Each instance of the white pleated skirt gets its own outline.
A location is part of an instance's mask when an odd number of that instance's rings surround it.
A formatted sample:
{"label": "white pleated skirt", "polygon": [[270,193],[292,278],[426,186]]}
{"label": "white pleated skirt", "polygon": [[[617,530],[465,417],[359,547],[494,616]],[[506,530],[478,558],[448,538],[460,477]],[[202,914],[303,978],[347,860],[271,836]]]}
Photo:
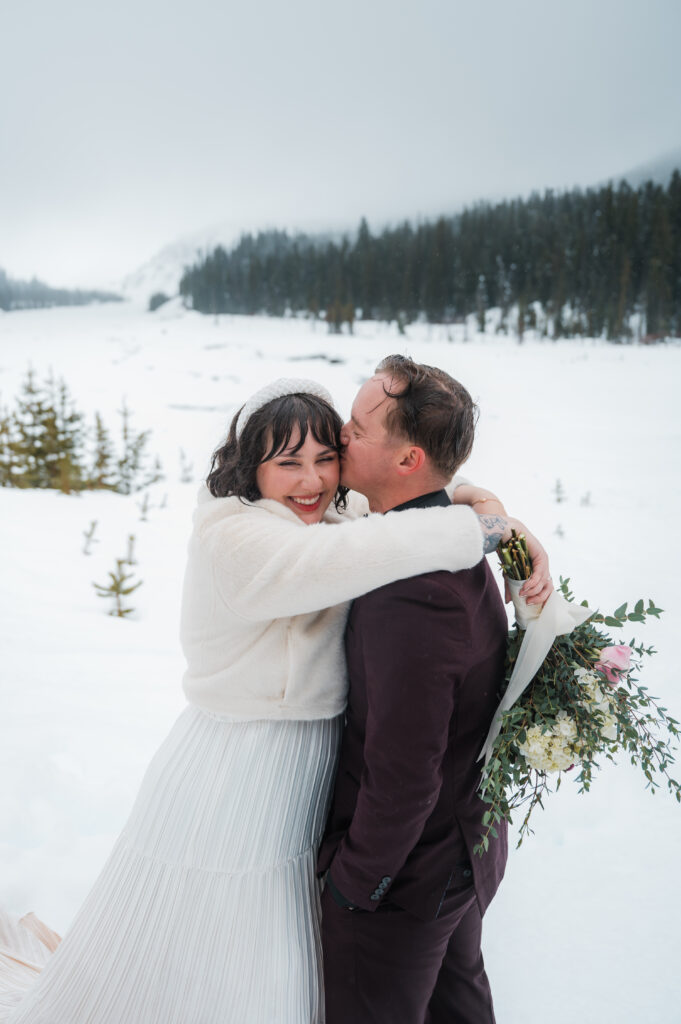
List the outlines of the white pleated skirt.
{"label": "white pleated skirt", "polygon": [[316,850],[323,832],[341,733],[341,720],[232,722],[190,706],[184,711],[149,766],[128,823],[66,937],[52,955],[15,920],[0,917],[0,1023],[5,1024],[321,1024],[324,1015],[321,964],[319,888],[315,873]]}

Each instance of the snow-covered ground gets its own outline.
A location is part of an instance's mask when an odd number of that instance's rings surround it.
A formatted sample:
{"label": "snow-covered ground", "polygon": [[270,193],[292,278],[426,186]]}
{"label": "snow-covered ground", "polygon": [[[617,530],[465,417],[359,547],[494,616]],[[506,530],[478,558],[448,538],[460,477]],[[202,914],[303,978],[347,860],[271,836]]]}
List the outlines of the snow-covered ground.
{"label": "snow-covered ground", "polygon": [[[198,316],[173,302],[151,315],[129,304],[0,315],[0,402],[10,405],[30,362],[40,375],[50,368],[65,378],[80,407],[115,426],[124,396],[138,429],[152,428],[151,449],[162,457],[167,479],[151,488],[148,521],[140,521],[140,497],[95,493],[73,498],[51,493],[0,490],[1,543],[0,903],[19,913],[31,909],[63,932],[94,878],[127,812],[146,763],[184,703],[179,684],[183,668],[177,633],[184,554],[197,485],[233,411],[254,388],[279,375],[316,377],[329,387],[345,415],[359,383],[384,355],[397,350],[445,368],[466,383],[481,407],[478,441],[465,473],[504,496],[507,506],[541,536],[550,552],[554,576],[569,575],[578,597],[609,611],[625,600],[652,597],[667,613],[636,635],[659,648],[644,681],[681,720],[681,688],[675,663],[679,550],[676,521],[681,489],[679,470],[681,347],[615,347],[591,341],[517,343],[506,337],[463,337],[463,330],[412,326],[406,339],[382,324],[358,324],[355,337],[327,335],[325,327],[300,320]],[[664,791],[651,798],[630,765],[604,768],[590,795],[579,797],[568,779],[536,821],[536,835],[510,856],[507,878],[486,919],[485,950],[500,1024],[664,1024],[681,1020],[677,927],[681,906],[681,809]],[[136,613],[129,621],[108,618],[90,583],[103,581],[132,534],[136,535],[136,578],[145,581],[133,598]],[[90,556],[83,554],[83,531],[95,520],[97,541]],[[194,482],[180,482],[180,447],[194,466]],[[558,479],[566,500],[555,502]]]}

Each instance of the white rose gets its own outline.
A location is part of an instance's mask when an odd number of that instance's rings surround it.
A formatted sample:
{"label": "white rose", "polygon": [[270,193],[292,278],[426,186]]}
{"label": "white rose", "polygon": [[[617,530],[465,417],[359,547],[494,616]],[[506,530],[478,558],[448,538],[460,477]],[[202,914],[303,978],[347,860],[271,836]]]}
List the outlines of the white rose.
{"label": "white rose", "polygon": [[582,686],[587,687],[598,684],[600,680],[598,676],[593,672],[583,668],[579,668],[574,671],[575,678],[576,677]]}
{"label": "white rose", "polygon": [[557,770],[566,770],[574,764],[576,759],[574,753],[570,747],[566,746],[554,751],[554,762],[557,766]]}
{"label": "white rose", "polygon": [[569,740],[575,739],[577,735],[577,729],[575,721],[562,709],[556,717],[556,722],[553,728],[553,736],[562,737]]}

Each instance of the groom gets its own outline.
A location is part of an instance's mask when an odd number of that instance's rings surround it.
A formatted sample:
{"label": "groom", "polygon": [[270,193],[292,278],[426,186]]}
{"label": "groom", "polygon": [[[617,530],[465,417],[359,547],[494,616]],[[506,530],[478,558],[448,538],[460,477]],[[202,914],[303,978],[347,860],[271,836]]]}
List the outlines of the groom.
{"label": "groom", "polygon": [[[328,872],[322,902],[327,1024],[484,1024],[495,1021],[480,945],[482,916],[502,879],[507,855],[507,835],[503,825],[482,859],[471,852],[480,835],[485,806],[477,795],[481,767],[476,760],[495,710],[504,669],[507,620],[496,583],[484,558],[475,568],[457,573],[435,572],[387,585],[354,601],[348,622],[346,648],[350,685],[346,726],[331,811],[319,859],[319,872]],[[343,432],[342,483],[366,495],[373,512],[396,514],[403,510],[451,503],[443,487],[471,453],[476,409],[466,389],[442,371],[391,355],[360,389]]]}

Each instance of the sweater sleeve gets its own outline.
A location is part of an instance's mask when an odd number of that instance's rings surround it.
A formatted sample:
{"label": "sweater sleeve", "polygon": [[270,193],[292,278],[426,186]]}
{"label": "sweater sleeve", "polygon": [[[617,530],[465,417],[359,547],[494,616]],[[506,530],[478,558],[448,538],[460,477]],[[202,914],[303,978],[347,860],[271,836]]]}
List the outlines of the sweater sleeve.
{"label": "sweater sleeve", "polygon": [[218,592],[230,609],[245,618],[260,621],[318,611],[346,601],[397,580],[437,570],[457,571],[475,566],[483,556],[483,540],[477,515],[467,506],[407,510],[394,515],[371,515],[340,526],[325,523],[303,526],[254,507],[248,514],[227,517],[206,527],[202,536],[212,563]]}
{"label": "sweater sleeve", "polygon": [[450,499],[452,501],[455,490],[462,485],[472,484],[471,480],[464,476],[456,474],[446,486],[445,489]]}

